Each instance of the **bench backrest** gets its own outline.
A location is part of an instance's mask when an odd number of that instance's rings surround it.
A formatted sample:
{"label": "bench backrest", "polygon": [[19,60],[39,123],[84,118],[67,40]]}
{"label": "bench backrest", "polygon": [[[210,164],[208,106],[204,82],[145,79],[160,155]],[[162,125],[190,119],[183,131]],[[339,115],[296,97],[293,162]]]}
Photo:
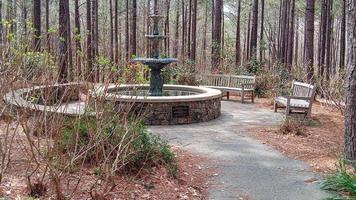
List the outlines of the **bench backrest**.
{"label": "bench backrest", "polygon": [[293,80],[292,87],[292,96],[303,97],[305,97],[314,98],[315,90],[315,86],[310,84],[294,81]]}
{"label": "bench backrest", "polygon": [[207,75],[203,75],[202,78],[202,84],[205,85],[210,86],[229,87],[236,88],[240,88],[242,84],[250,84],[245,86],[246,89],[250,89],[254,88],[255,80],[255,76],[251,76],[231,75],[225,75],[213,74],[209,74]]}

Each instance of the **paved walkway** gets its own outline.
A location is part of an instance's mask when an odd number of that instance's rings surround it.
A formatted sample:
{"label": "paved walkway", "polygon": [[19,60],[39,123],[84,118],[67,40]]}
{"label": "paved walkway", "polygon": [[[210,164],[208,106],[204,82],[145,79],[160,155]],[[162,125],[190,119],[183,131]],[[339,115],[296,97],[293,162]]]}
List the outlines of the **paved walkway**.
{"label": "paved walkway", "polygon": [[306,163],[288,158],[277,151],[247,136],[246,131],[253,127],[279,124],[282,120],[282,116],[269,110],[259,108],[253,104],[243,104],[236,102],[228,102],[224,101],[222,104],[222,116],[218,119],[209,122],[190,125],[172,126],[155,126],[150,128],[152,132],[160,135],[170,141],[171,144],[182,147],[195,153],[206,155],[214,161],[207,164],[218,168],[219,173],[212,187],[209,192],[209,199],[223,200],[236,199],[243,199],[262,200],[316,200],[326,198],[327,194],[319,189],[318,183],[308,183],[309,181],[319,177],[311,172],[308,165]]}

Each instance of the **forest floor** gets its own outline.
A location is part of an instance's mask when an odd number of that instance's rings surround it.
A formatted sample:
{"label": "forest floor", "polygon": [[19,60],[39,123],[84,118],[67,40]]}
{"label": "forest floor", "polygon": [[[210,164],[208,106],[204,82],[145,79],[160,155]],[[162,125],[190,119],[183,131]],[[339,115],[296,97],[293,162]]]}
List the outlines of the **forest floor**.
{"label": "forest floor", "polygon": [[[173,147],[173,151],[175,152],[178,166],[177,178],[172,178],[164,167],[158,167],[147,170],[143,170],[136,174],[126,174],[116,175],[113,180],[116,187],[106,194],[105,199],[200,199],[206,199],[209,184],[208,180],[216,173],[214,168],[205,166],[206,158],[198,155],[194,155],[188,151]],[[0,184],[0,196],[9,199],[29,199],[29,189],[27,183],[27,175],[31,172],[33,164],[30,163],[31,157],[29,151],[26,147],[26,136],[22,131],[18,130],[13,141],[13,147],[11,151],[11,161],[8,168],[5,173]],[[95,166],[83,168],[83,173],[72,173],[61,176],[61,187],[64,193],[71,193],[74,187],[76,178],[82,175],[78,188],[75,192],[72,199],[90,199],[90,189],[97,178]],[[54,196],[53,183],[49,178],[45,178],[46,193],[39,199],[49,199]],[[4,122],[0,120],[0,137],[4,138],[6,127]],[[35,174],[33,179],[38,179],[43,175],[39,174]],[[99,182],[99,187],[104,187],[104,182]],[[15,130],[13,126],[9,130]]]}
{"label": "forest floor", "polygon": [[[282,134],[280,130],[280,126],[271,126],[260,128],[254,128],[247,132],[248,134],[265,144],[269,145],[286,155],[295,159],[301,160],[309,163],[312,168],[315,172],[323,174],[332,172],[335,168],[335,165],[342,156],[344,140],[344,118],[341,113],[341,112],[334,108],[322,104],[318,102],[313,104],[312,115],[309,125],[303,127],[304,134],[300,135],[288,134]],[[269,99],[257,99],[258,106],[272,110],[273,110],[273,100]],[[285,112],[282,108],[279,112]]]}

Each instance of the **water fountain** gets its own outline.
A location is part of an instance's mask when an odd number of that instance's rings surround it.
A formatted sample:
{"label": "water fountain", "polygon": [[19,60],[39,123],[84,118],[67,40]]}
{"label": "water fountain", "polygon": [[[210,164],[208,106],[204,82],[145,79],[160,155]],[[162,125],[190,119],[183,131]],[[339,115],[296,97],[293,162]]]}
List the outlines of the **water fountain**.
{"label": "water fountain", "polygon": [[[127,108],[130,110],[123,111],[143,116],[146,124],[153,125],[163,125],[186,124],[201,122],[205,122],[219,117],[221,112],[221,91],[203,87],[176,85],[164,85],[161,71],[164,67],[173,62],[179,61],[174,58],[162,58],[159,51],[160,41],[167,37],[160,34],[159,27],[159,22],[164,16],[158,15],[158,7],[155,3],[155,11],[151,18],[153,22],[153,33],[146,35],[147,39],[151,40],[152,48],[152,53],[151,58],[136,58],[132,60],[135,62],[140,62],[150,68],[150,85],[140,84],[119,85],[115,84],[106,85],[100,84],[96,84],[93,89],[89,91],[90,96],[89,101],[101,100],[104,96],[106,101],[120,112],[125,110],[121,108]],[[51,88],[61,91],[73,87],[71,94],[67,98],[73,102],[73,100],[80,101],[78,85],[74,82],[73,84],[42,86],[32,88],[22,89],[9,93],[5,98],[6,101],[21,108],[30,109],[41,109],[52,112],[71,115],[81,115],[85,109],[81,109],[81,112],[77,111],[75,104],[69,110],[65,107],[56,108],[59,106],[53,105],[38,105],[28,101],[25,97],[34,92],[40,93]]]}
{"label": "water fountain", "polygon": [[133,61],[140,62],[146,65],[150,68],[150,79],[149,96],[162,96],[163,94],[163,78],[161,74],[161,70],[167,65],[168,65],[173,62],[177,62],[178,60],[174,58],[160,58],[160,54],[159,49],[160,41],[165,39],[167,37],[163,35],[160,35],[159,27],[159,23],[160,19],[164,18],[164,16],[155,14],[150,16],[150,17],[153,21],[153,33],[150,35],[146,35],[146,39],[147,38],[152,41],[152,58],[139,58],[133,59]]}

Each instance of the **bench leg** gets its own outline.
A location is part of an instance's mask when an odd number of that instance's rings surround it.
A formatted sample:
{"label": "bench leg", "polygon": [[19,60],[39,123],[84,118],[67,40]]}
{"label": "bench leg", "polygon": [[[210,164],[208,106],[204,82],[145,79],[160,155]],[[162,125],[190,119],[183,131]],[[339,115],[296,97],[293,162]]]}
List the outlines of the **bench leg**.
{"label": "bench leg", "polygon": [[275,100],[274,105],[274,112],[277,112],[278,108],[277,102]]}
{"label": "bench leg", "polygon": [[227,92],[227,100],[229,100],[230,94],[230,92]]}
{"label": "bench leg", "polygon": [[251,96],[252,94],[252,103],[254,103],[254,101],[255,95],[253,90]]}
{"label": "bench leg", "polygon": [[286,117],[288,117],[290,113],[290,109],[288,104],[286,107],[285,113],[286,111]]}
{"label": "bench leg", "polygon": [[241,93],[241,102],[244,103],[244,94],[245,94],[243,90]]}

